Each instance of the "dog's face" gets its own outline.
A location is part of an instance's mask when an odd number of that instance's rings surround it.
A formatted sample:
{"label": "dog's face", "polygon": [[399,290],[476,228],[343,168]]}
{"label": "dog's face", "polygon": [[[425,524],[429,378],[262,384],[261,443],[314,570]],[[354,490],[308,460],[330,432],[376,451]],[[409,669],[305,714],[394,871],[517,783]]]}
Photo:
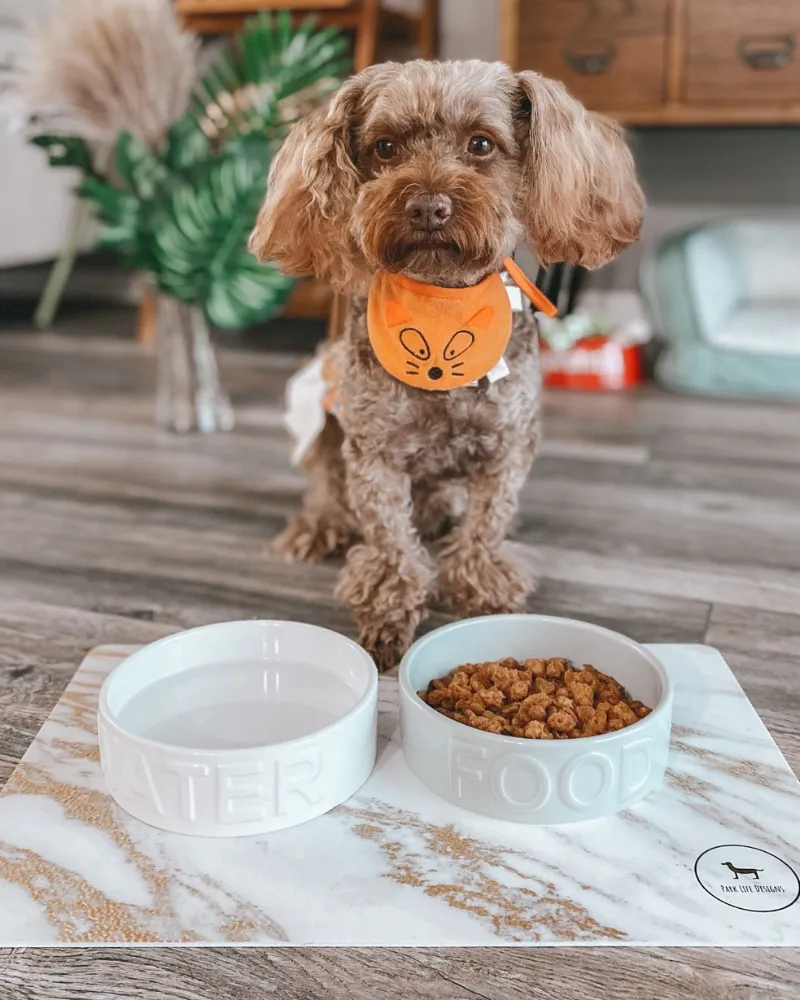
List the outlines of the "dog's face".
{"label": "dog's face", "polygon": [[360,177],[350,228],[354,241],[371,271],[378,268],[403,272],[430,283],[455,284],[476,279],[499,267],[502,257],[511,253],[522,231],[515,210],[520,147],[513,117],[512,84],[503,68],[480,63],[448,64],[418,63],[394,68],[362,109],[363,118],[352,131],[353,158]]}
{"label": "dog's face", "polygon": [[610,259],[639,234],[643,201],[629,152],[617,127],[571,99],[562,86],[532,73],[514,74],[500,62],[416,63],[378,65],[347,81],[328,108],[311,115],[293,130],[273,164],[266,198],[251,239],[251,248],[262,259],[272,258],[291,275],[316,275],[343,290],[359,290],[377,268],[400,272],[423,281],[445,285],[469,284],[498,268],[523,234],[542,262],[565,260],[593,267]]}

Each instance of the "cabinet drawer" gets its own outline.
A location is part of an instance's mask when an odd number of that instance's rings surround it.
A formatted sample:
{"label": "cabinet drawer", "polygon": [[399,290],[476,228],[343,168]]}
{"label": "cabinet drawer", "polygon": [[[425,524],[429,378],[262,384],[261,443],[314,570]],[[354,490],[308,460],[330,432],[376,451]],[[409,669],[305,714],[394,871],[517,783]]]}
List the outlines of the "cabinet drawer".
{"label": "cabinet drawer", "polygon": [[516,69],[532,69],[564,82],[572,93],[591,108],[620,110],[658,105],[664,100],[666,25],[667,0],[598,0],[594,4],[582,0],[519,0]]}
{"label": "cabinet drawer", "polygon": [[719,104],[798,103],[800,99],[800,3],[794,0],[690,0],[688,26],[686,99],[690,104]]}

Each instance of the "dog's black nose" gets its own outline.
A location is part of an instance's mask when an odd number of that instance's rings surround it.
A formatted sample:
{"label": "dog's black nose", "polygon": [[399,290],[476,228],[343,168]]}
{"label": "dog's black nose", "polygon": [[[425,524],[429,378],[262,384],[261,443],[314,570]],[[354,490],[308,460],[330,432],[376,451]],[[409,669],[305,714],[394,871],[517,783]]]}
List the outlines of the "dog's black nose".
{"label": "dog's black nose", "polygon": [[434,366],[429,369],[427,373],[429,378],[433,380],[438,380],[442,377],[443,373],[442,369],[438,366]]}
{"label": "dog's black nose", "polygon": [[452,202],[448,196],[442,194],[422,193],[411,198],[406,202],[405,209],[412,226],[415,230],[431,232],[441,229],[447,222],[452,214]]}

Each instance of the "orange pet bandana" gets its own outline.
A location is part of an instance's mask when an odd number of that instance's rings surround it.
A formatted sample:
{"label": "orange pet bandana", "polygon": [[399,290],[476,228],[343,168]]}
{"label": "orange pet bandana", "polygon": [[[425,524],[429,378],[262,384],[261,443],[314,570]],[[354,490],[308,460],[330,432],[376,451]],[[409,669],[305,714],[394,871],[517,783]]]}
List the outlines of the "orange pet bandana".
{"label": "orange pet bandana", "polygon": [[[430,285],[380,270],[373,278],[368,300],[367,323],[370,343],[381,365],[395,378],[413,387],[437,391],[468,385],[486,376],[502,359],[511,334],[512,310],[506,288],[499,274],[491,274],[474,286],[452,288]],[[556,309],[529,280],[510,258],[503,263],[515,282],[541,311],[554,316]]]}

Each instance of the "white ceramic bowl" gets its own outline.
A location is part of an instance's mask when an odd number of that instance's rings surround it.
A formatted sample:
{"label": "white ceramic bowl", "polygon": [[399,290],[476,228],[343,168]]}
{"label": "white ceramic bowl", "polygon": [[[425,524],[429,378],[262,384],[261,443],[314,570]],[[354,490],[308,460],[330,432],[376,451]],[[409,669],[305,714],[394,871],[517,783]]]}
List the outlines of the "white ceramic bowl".
{"label": "white ceramic bowl", "polygon": [[377,675],[372,659],[352,641],[336,633],[311,625],[280,621],[243,621],[211,625],[170,636],[135,652],[109,675],[100,692],[98,722],[102,766],[110,793],[120,806],[143,822],[174,832],[207,836],[235,836],[262,833],[292,826],[323,814],[352,795],[368,777],[376,761]]}
{"label": "white ceramic bowl", "polygon": [[[639,644],[617,633],[580,621],[537,615],[506,615],[465,620],[434,631],[417,642],[407,653],[400,667],[400,710],[403,752],[410,769],[425,786],[450,803],[491,818],[538,825],[566,823],[609,816],[636,803],[661,787],[667,762],[673,697],[671,683],[659,661]],[[443,716],[421,700],[416,693],[460,664],[506,659],[566,657],[579,665],[589,663],[619,680],[633,696],[654,709],[650,715],[629,727],[607,735],[569,740],[541,741],[485,733]]]}

